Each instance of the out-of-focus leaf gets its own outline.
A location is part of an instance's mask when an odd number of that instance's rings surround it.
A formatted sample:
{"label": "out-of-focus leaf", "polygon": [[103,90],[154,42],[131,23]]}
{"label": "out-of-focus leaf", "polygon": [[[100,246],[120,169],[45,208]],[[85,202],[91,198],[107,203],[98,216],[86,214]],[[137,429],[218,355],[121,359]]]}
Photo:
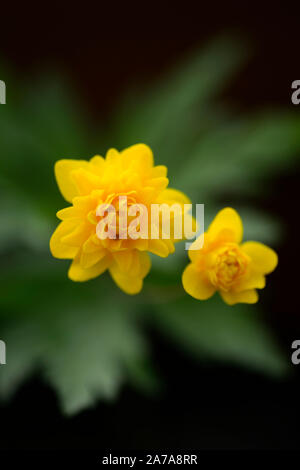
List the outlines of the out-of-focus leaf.
{"label": "out-of-focus leaf", "polygon": [[175,185],[184,189],[193,198],[199,202],[205,203],[227,193],[240,195],[246,192],[262,192],[262,181],[266,175],[270,175],[282,168],[288,163],[298,160],[300,149],[300,119],[298,114],[283,114],[279,112],[254,118],[248,121],[242,120],[223,125],[209,133],[201,139],[193,154],[186,157],[178,167],[177,172],[174,176]]}
{"label": "out-of-focus leaf", "polygon": [[125,378],[128,363],[138,362],[145,354],[145,343],[132,316],[126,310],[122,304],[114,302],[110,298],[103,302],[99,301],[99,309],[94,302],[92,310],[83,305],[79,311],[73,311],[65,312],[57,318],[56,332],[56,339],[51,343],[51,348],[43,360],[48,378],[58,391],[65,412],[74,412],[90,405],[97,399],[101,398],[108,399],[114,398]]}
{"label": "out-of-focus leaf", "polygon": [[119,118],[118,122],[120,137],[120,145],[126,146],[139,141],[146,142],[154,149],[158,162],[174,167],[179,160],[185,158],[196,137],[219,118],[219,112],[211,113],[211,98],[221,93],[246,55],[244,46],[228,38],[223,37],[215,41],[202,51],[194,53],[190,58],[180,65],[155,88],[147,94],[142,96],[133,96],[124,105],[123,115]]}
{"label": "out-of-focus leaf", "polygon": [[19,244],[27,246],[34,250],[43,251],[48,249],[49,234],[52,227],[47,217],[40,211],[26,195],[17,188],[9,188],[0,182],[0,215],[1,219],[0,232],[0,253],[8,249],[14,248]]}
{"label": "out-of-focus leaf", "polygon": [[[57,78],[49,74],[46,78],[40,78],[34,87],[29,87],[22,105],[23,113],[21,113],[21,122],[22,128],[27,130],[28,134],[32,134],[36,136],[37,141],[46,148],[49,154],[54,161],[59,158],[84,158],[84,155],[87,150],[87,145],[90,141],[88,133],[86,131],[86,124],[84,110],[77,105],[75,97],[67,89],[67,85]],[[90,156],[86,154],[86,159]]]}
{"label": "out-of-focus leaf", "polygon": [[288,362],[284,360],[276,344],[262,321],[256,308],[252,306],[240,305],[232,307],[227,306],[217,297],[205,302],[200,302],[190,297],[185,297],[161,306],[155,320],[164,333],[175,340],[179,345],[183,346],[191,353],[202,359],[211,359],[219,361],[228,361],[276,376],[280,376],[288,371]]}
{"label": "out-of-focus leaf", "polygon": [[113,295],[107,296],[101,287],[96,298],[87,303],[78,297],[76,304],[70,296],[70,306],[67,305],[67,295],[60,306],[58,299],[54,302],[56,292],[49,292],[49,302],[40,305],[33,311],[14,321],[9,322],[0,332],[6,342],[8,351],[8,360],[5,368],[1,369],[0,384],[1,395],[5,398],[12,394],[21,381],[40,366],[44,375],[57,391],[64,412],[73,413],[93,404],[97,398],[110,399],[114,397],[125,379],[128,371],[139,370],[139,377],[141,373],[141,361],[145,360],[147,353],[146,345],[132,311],[125,306],[124,301],[116,300]]}
{"label": "out-of-focus leaf", "polygon": [[253,208],[246,208],[242,206],[236,205],[235,207],[241,216],[243,220],[244,234],[243,241],[250,240],[258,240],[263,243],[269,244],[273,244],[278,242],[282,235],[284,231],[279,219],[275,219],[267,213],[264,213]]}
{"label": "out-of-focus leaf", "polygon": [[85,131],[85,126],[79,117],[80,111],[74,112],[74,106],[65,89],[52,80],[29,89],[24,95],[20,101],[13,103],[9,103],[0,109],[0,173],[2,179],[17,187],[18,191],[22,191],[48,214],[54,213],[56,208],[62,199],[57,191],[53,172],[54,164],[59,158],[89,158],[93,155],[91,151],[91,144]]}

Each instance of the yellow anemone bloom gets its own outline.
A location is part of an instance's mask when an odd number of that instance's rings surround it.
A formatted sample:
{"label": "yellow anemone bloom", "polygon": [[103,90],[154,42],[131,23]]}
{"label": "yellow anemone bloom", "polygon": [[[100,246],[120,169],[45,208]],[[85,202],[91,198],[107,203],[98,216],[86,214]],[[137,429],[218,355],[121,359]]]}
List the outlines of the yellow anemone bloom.
{"label": "yellow anemone bloom", "polygon": [[242,243],[243,227],[241,219],[237,212],[231,208],[225,208],[219,212],[209,227],[207,232],[194,241],[189,250],[190,263],[183,272],[182,280],[184,289],[193,297],[200,300],[206,300],[218,291],[225,302],[230,305],[238,303],[256,303],[258,299],[257,289],[265,288],[265,275],[270,273],[276,268],[278,260],[277,255],[272,249],[259,242],[250,241]]}
{"label": "yellow anemone bloom", "polygon": [[151,264],[148,251],[164,258],[174,251],[175,238],[163,239],[161,227],[158,227],[159,236],[155,239],[147,238],[133,239],[129,237],[123,239],[118,231],[114,239],[109,238],[103,239],[99,238],[97,228],[100,218],[96,209],[101,205],[111,205],[115,208],[118,219],[120,196],[127,196],[127,207],[133,204],[143,204],[151,214],[150,204],[160,204],[164,203],[170,206],[175,203],[183,207],[191,201],[180,191],[167,188],[169,181],[167,177],[167,168],[163,166],[155,166],[151,149],[143,144],[137,144],[119,152],[113,148],[108,151],[105,159],[100,156],[93,157],[90,161],[80,160],[59,160],[55,166],[55,174],[58,185],[63,197],[72,205],[57,212],[57,217],[62,221],[57,227],[50,240],[50,249],[53,257],[73,260],[68,273],[69,278],[74,281],[86,281],[98,276],[108,269],[116,284],[124,291],[129,294],[137,294],[142,288],[143,280],[149,271]]}

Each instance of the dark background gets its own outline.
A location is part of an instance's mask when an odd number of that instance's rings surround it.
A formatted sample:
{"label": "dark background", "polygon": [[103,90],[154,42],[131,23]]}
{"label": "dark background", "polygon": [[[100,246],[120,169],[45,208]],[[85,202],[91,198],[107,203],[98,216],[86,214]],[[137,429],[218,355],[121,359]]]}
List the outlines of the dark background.
{"label": "dark background", "polygon": [[[98,4],[97,10],[89,6],[44,4],[38,8],[30,4],[1,6],[0,53],[3,60],[27,82],[44,68],[57,67],[68,76],[87,111],[91,125],[100,121],[103,127],[109,126],[111,113],[123,92],[132,84],[139,86],[158,80],[169,67],[188,52],[223,32],[230,32],[248,41],[252,48],[252,57],[226,92],[237,108],[248,111],[270,104],[291,108],[291,82],[300,78],[299,54],[300,38],[300,23],[298,11],[291,5],[246,2],[226,3],[206,2],[196,9],[182,4],[180,10],[170,4],[153,11],[153,4],[141,3],[130,11],[127,6]],[[190,449],[298,449],[300,440],[299,417],[300,366],[294,366],[294,375],[285,382],[279,382],[233,367],[204,367],[150,330],[156,367],[166,383],[159,396],[147,396],[135,391],[128,385],[123,388],[120,398],[116,403],[99,403],[96,407],[70,418],[61,415],[54,392],[44,384],[38,375],[21,388],[7,406],[1,408],[1,448],[46,449]],[[270,200],[259,202],[261,206],[277,213],[286,221],[289,231],[280,247],[280,267],[273,276],[274,299],[270,300],[265,315],[280,342],[285,355],[290,356],[292,340],[300,338],[299,285],[298,188],[299,168],[292,174],[283,174],[272,186],[277,189]]]}

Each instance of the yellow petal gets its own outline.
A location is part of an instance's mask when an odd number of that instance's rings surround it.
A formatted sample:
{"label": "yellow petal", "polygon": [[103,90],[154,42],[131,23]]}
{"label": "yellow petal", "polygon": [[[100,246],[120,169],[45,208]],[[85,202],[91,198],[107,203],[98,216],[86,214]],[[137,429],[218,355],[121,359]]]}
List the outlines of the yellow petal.
{"label": "yellow petal", "polygon": [[72,202],[74,207],[83,217],[90,211],[96,208],[98,204],[103,193],[103,190],[93,190],[90,194],[83,196],[79,196],[74,198]]}
{"label": "yellow petal", "polygon": [[209,298],[214,294],[216,290],[214,286],[212,285],[207,277],[206,273],[197,271],[192,263],[185,268],[182,276],[182,280],[183,286],[186,292],[193,297],[199,300],[205,300]]}
{"label": "yellow petal", "polygon": [[72,218],[76,218],[80,217],[80,214],[78,210],[72,206],[71,206],[58,211],[56,214],[57,217],[61,220],[69,219]]}
{"label": "yellow petal", "polygon": [[78,251],[78,247],[70,246],[63,243],[61,241],[62,238],[72,232],[76,227],[76,221],[72,220],[68,220],[60,223],[54,232],[50,240],[50,250],[53,256],[60,259],[73,259],[77,255]]}
{"label": "yellow petal", "polygon": [[154,162],[152,150],[148,146],[144,144],[136,144],[125,149],[121,152],[122,158],[126,159],[126,163],[129,165],[133,163],[139,165],[137,166],[142,166],[146,169],[152,167]]}
{"label": "yellow petal", "polygon": [[208,231],[209,236],[212,240],[217,238],[220,234],[225,229],[227,234],[229,235],[228,240],[236,243],[240,243],[242,239],[243,235],[243,227],[241,219],[238,213],[233,209],[228,207],[220,211],[210,225]]}
{"label": "yellow petal", "polygon": [[84,222],[78,225],[77,225],[75,229],[70,233],[62,237],[61,240],[62,243],[67,245],[79,247],[80,246],[89,238],[91,229],[89,225]]}
{"label": "yellow petal", "polygon": [[132,262],[129,270],[127,274],[132,277],[139,277],[143,279],[148,273],[151,267],[151,261],[149,255],[145,252],[141,252],[137,250],[132,250]]}
{"label": "yellow petal", "polygon": [[242,244],[241,247],[244,252],[250,257],[253,263],[254,268],[258,270],[263,273],[267,274],[273,271],[276,267],[278,263],[278,257],[274,250],[263,244],[262,243],[249,241]]}
{"label": "yellow petal", "polygon": [[73,198],[78,195],[78,191],[76,186],[74,182],[71,177],[71,172],[78,169],[83,168],[88,168],[88,162],[84,160],[72,160],[64,159],[56,162],[54,170],[57,183],[60,190],[63,196],[68,202],[72,202]]}
{"label": "yellow petal", "polygon": [[135,248],[141,251],[146,251],[148,248],[148,244],[149,244],[147,239],[140,239],[142,238],[136,240],[132,240],[132,244],[134,247]]}
{"label": "yellow petal", "polygon": [[80,264],[83,269],[87,269],[93,266],[106,256],[106,250],[104,249],[99,248],[97,252],[92,253],[88,253],[82,250],[80,260]]}
{"label": "yellow petal", "polygon": [[143,278],[147,275],[151,268],[151,260],[147,252],[138,252],[140,260],[140,276]]}
{"label": "yellow petal", "polygon": [[142,278],[129,276],[125,273],[120,270],[117,264],[118,263],[114,263],[109,269],[111,275],[113,279],[120,289],[124,291],[126,293],[132,295],[139,293],[141,290],[143,285],[143,281]]}
{"label": "yellow petal", "polygon": [[82,248],[85,253],[94,253],[98,251],[101,244],[99,240],[95,235],[91,235],[84,243]]}
{"label": "yellow petal", "polygon": [[[144,187],[140,188],[139,193],[141,200],[147,205],[153,203],[157,195],[157,191],[155,188],[147,186],[142,186]],[[155,201],[156,203],[159,201]]]}
{"label": "yellow petal", "polygon": [[149,180],[148,179],[147,185],[156,189],[157,190],[163,190],[168,186],[169,182],[168,178],[164,177],[156,177],[158,178],[153,178]]}
{"label": "yellow petal", "polygon": [[226,303],[229,305],[233,305],[237,303],[242,303],[253,304],[257,302],[258,300],[258,295],[256,290],[255,289],[252,289],[241,292],[232,292],[234,291],[225,292],[221,291],[220,294],[224,301]]}
{"label": "yellow petal", "polygon": [[175,249],[174,242],[179,241],[178,239],[174,241],[167,239],[162,240],[164,241],[164,242],[167,246],[169,253],[170,254],[174,253],[175,251]]}
{"label": "yellow petal", "polygon": [[125,251],[121,251],[113,253],[113,257],[121,271],[127,273],[132,263],[133,259],[133,254],[132,250],[123,250]]}
{"label": "yellow petal", "polygon": [[234,287],[234,291],[236,292],[240,292],[251,289],[261,289],[265,287],[266,282],[265,277],[262,273],[255,271],[250,271],[250,273],[242,278]]}
{"label": "yellow petal", "polygon": [[102,169],[105,164],[105,160],[102,156],[96,155],[90,159],[90,164],[91,164],[99,168],[100,169]]}
{"label": "yellow petal", "polygon": [[80,168],[71,172],[71,178],[75,185],[77,189],[77,194],[83,196],[91,194],[92,191],[100,188],[101,184],[101,178],[97,175],[90,172],[82,168]]}
{"label": "yellow petal", "polygon": [[149,240],[148,247],[148,251],[161,257],[167,257],[169,254],[168,244],[166,243],[168,240],[150,239]]}
{"label": "yellow petal", "polygon": [[190,204],[191,202],[189,198],[182,192],[175,189],[169,188],[168,188],[161,192],[161,193],[158,198],[160,202],[164,202],[168,204],[178,203],[181,204]]}
{"label": "yellow petal", "polygon": [[166,177],[167,175],[167,171],[168,171],[166,166],[162,165],[158,165],[158,166],[153,167],[151,175],[155,178],[160,177]]}
{"label": "yellow petal", "polygon": [[78,282],[83,282],[97,277],[105,271],[109,266],[111,262],[111,258],[107,256],[103,258],[93,266],[89,268],[85,269],[81,266],[79,257],[77,257],[73,261],[69,269],[68,275],[71,280]]}
{"label": "yellow petal", "polygon": [[106,154],[106,161],[110,163],[111,162],[113,162],[117,160],[120,154],[119,153],[116,149],[112,148],[108,150]]}
{"label": "yellow petal", "polygon": [[201,253],[202,248],[203,250],[204,245],[207,235],[206,233],[202,233],[194,242],[193,241],[188,251],[188,255],[191,261],[194,262],[196,261]]}

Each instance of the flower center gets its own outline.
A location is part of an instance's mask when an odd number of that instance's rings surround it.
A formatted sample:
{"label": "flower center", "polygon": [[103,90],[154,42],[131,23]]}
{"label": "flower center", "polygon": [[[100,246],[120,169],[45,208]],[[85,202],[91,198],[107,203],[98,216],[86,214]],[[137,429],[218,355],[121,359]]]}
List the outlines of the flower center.
{"label": "flower center", "polygon": [[216,252],[214,260],[210,274],[211,282],[217,287],[227,292],[232,286],[245,272],[248,265],[249,261],[248,257],[241,251],[237,245],[233,244],[228,244]]}

